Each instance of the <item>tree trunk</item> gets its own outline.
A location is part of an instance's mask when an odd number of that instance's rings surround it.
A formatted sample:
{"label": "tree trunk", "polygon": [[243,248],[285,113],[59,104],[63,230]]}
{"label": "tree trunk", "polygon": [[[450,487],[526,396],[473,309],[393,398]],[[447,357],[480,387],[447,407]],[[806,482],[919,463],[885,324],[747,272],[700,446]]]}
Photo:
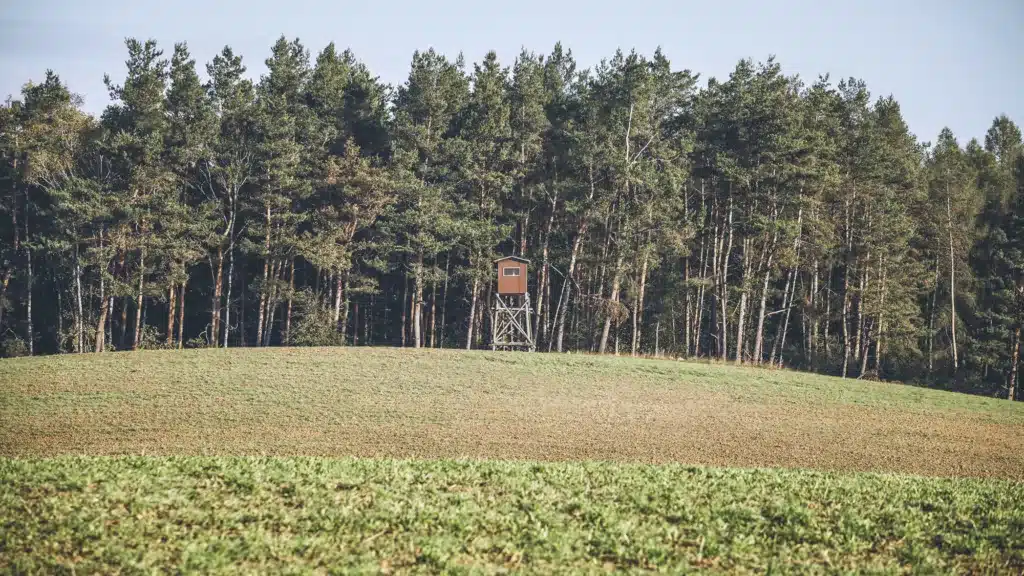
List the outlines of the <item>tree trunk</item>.
{"label": "tree trunk", "polygon": [[63,301],[62,290],[58,289],[56,290],[57,302],[57,317],[58,329],[57,333],[59,338],[58,342],[57,353],[62,354],[64,353],[62,336],[63,334]]}
{"label": "tree trunk", "polygon": [[494,282],[487,282],[486,297],[478,301],[477,323],[475,335],[477,346],[483,343],[484,334],[490,329],[491,314],[487,312],[489,304],[492,300],[492,291],[494,286]]}
{"label": "tree trunk", "polygon": [[444,332],[446,328],[446,312],[447,308],[449,279],[450,255],[450,251],[446,256],[446,264],[444,281],[442,293],[441,327],[441,334],[439,334],[438,347],[443,347],[444,339]]}
{"label": "tree trunk", "polygon": [[[721,268],[720,261],[725,242],[725,229],[723,225],[719,231],[719,226],[716,220],[713,230],[714,235],[711,248],[709,246],[711,269],[710,273],[707,277],[711,280],[708,334],[708,357],[722,357],[721,321],[722,317],[721,310]],[[717,214],[712,217],[717,219]]]}
{"label": "tree trunk", "polygon": [[107,311],[107,323],[105,333],[105,345],[111,345],[114,340],[113,336],[114,300],[113,294],[108,298]]}
{"label": "tree trunk", "polygon": [[870,331],[871,327],[870,320],[870,312],[865,313],[865,309],[868,301],[867,297],[870,291],[870,265],[871,253],[868,251],[860,278],[860,292],[858,298],[858,329],[857,336],[858,346],[857,358],[861,361],[860,378],[863,378],[867,369],[867,357],[870,346]]}
{"label": "tree trunk", "polygon": [[[762,363],[763,347],[763,337],[767,298],[773,258],[773,254],[769,253],[762,287],[755,341],[753,357],[753,362],[758,365]],[[786,304],[784,299],[783,304]]]}
{"label": "tree trunk", "polygon": [[614,350],[613,354],[617,356],[619,355],[620,335],[621,334],[619,324],[617,318],[614,324]]}
{"label": "tree trunk", "polygon": [[632,329],[632,342],[631,355],[636,356],[639,349],[641,336],[640,334],[639,319],[643,312],[645,288],[646,288],[646,279],[648,264],[648,253],[645,249],[640,273],[639,290],[634,306]]}
{"label": "tree trunk", "polygon": [[746,290],[743,290],[740,295],[739,312],[736,331],[737,329],[736,345],[734,361],[737,365],[741,364],[743,360],[743,348],[744,340],[745,318],[747,299],[748,294]]}
{"label": "tree trunk", "polygon": [[[231,303],[234,272],[234,236],[232,231],[229,243],[229,267],[227,277],[227,288],[225,296],[224,313],[224,319],[222,331],[223,335],[223,347],[228,349],[229,341],[229,335],[231,327],[230,320]],[[244,329],[242,332],[244,342]]]}
{"label": "tree trunk", "polygon": [[[532,191],[527,196],[527,200],[521,217],[520,228],[520,236],[519,255],[525,258],[527,247],[527,237],[529,228],[530,210],[530,205],[532,201]],[[520,149],[520,166],[525,168],[526,164],[525,153],[525,144],[521,144]],[[525,177],[520,177],[520,191],[525,193],[528,189],[525,183]]]}
{"label": "tree trunk", "polygon": [[137,294],[134,336],[133,350],[137,350],[141,343],[142,316],[144,311],[143,308],[143,296],[145,272],[145,247],[140,251],[139,275],[138,290]]}
{"label": "tree trunk", "polygon": [[[99,297],[100,303],[100,318],[97,324],[94,339],[94,352],[99,353],[105,348],[104,335],[105,335],[104,328],[106,308],[105,283],[103,275],[101,271],[99,280],[100,286],[100,293]],[[102,252],[103,246],[103,231],[101,227],[99,234],[99,247]]]}
{"label": "tree trunk", "polygon": [[[683,285],[685,286],[684,293],[683,330],[683,356],[687,358],[690,354],[691,318],[691,299],[692,291],[689,285],[689,274],[690,264],[689,257],[684,258],[684,278]],[[678,354],[676,327],[676,319],[674,303],[669,305],[671,306],[671,312],[670,316],[671,320],[670,328],[674,353]]]}
{"label": "tree trunk", "polygon": [[343,342],[347,343],[347,330],[349,315],[349,301],[347,289],[347,278],[348,280],[347,271],[343,277],[343,281],[341,286],[342,296],[342,302],[341,317],[340,321],[341,325],[341,330],[344,336],[342,340]]}
{"label": "tree trunk", "polygon": [[[573,307],[572,316],[572,321],[570,327],[571,334],[575,335],[573,346],[573,350],[581,350],[580,339],[580,323],[584,321],[584,311],[579,307]],[[578,294],[582,295],[582,290],[578,290]],[[567,297],[567,305],[571,300]],[[576,299],[579,300],[579,295]],[[567,294],[569,297],[571,294]]]}
{"label": "tree trunk", "polygon": [[[430,315],[429,338],[428,348],[434,348],[436,343],[436,321],[437,305],[436,307],[437,289],[436,280],[432,280],[431,285],[431,298]],[[436,256],[435,258],[435,267],[436,265]]]}
{"label": "tree trunk", "polygon": [[270,326],[273,322],[270,318],[270,311],[273,310],[273,292],[270,286],[274,277],[278,276],[278,262],[268,259],[264,263],[266,274],[266,281],[260,290],[259,301],[260,299],[259,318],[259,322],[256,327],[256,345],[261,346],[265,346],[269,340]]}
{"label": "tree trunk", "polygon": [[81,266],[78,251],[78,246],[76,242],[75,251],[75,272],[76,294],[77,317],[76,318],[76,334],[77,336],[75,353],[84,353],[84,318],[83,301],[81,277]]}
{"label": "tree trunk", "polygon": [[526,256],[528,232],[529,228],[529,208],[527,208],[521,222],[521,228],[519,252],[520,256],[524,257]]}
{"label": "tree trunk", "polygon": [[[13,237],[13,247],[15,254],[20,250],[20,231],[18,221],[18,217],[17,186],[12,183],[10,190],[10,208],[12,221]],[[0,283],[0,303],[5,302],[9,284],[16,264],[11,262],[5,269],[3,279]],[[3,314],[5,306],[0,305],[0,329],[2,329],[2,324]],[[17,171],[17,155],[12,162],[14,171]],[[77,246],[76,244],[76,263],[77,261]]]}
{"label": "tree trunk", "polygon": [[125,349],[127,344],[126,342],[128,310],[130,298],[124,296],[121,314],[120,327],[121,331],[120,336],[120,342],[119,346],[121,349]]}
{"label": "tree trunk", "polygon": [[886,287],[886,282],[887,276],[885,266],[885,259],[883,255],[880,259],[881,278],[880,281],[880,291],[878,315],[877,320],[878,326],[876,331],[877,333],[875,344],[876,351],[875,358],[876,376],[880,381],[882,377],[883,341],[885,323],[884,322],[885,307]]}
{"label": "tree trunk", "polygon": [[829,330],[830,326],[832,298],[831,298],[834,275],[834,267],[829,265],[829,271],[827,283],[827,291],[825,299],[825,315],[822,321],[823,329],[822,338],[822,342],[824,346],[826,361],[831,361],[831,348],[829,338]]}
{"label": "tree trunk", "polygon": [[692,329],[693,349],[693,355],[699,358],[701,355],[701,349],[702,329],[707,298],[707,291],[706,287],[708,278],[708,267],[711,263],[709,256],[711,250],[711,246],[707,246],[708,243],[705,237],[702,241],[702,249],[700,267],[701,270],[700,275],[701,283],[698,289],[697,298],[695,304],[695,313],[694,324]]}
{"label": "tree trunk", "polygon": [[551,209],[544,233],[544,237],[541,250],[542,258],[539,282],[537,286],[536,323],[534,334],[538,336],[538,348],[545,335],[542,328],[545,324],[542,317],[544,313],[545,294],[545,290],[549,281],[549,243],[555,215],[557,197],[552,197]]}
{"label": "tree trunk", "polygon": [[275,302],[273,285],[277,275],[277,259],[269,263],[268,272],[268,281],[261,295],[263,302],[263,325],[258,337],[260,346],[268,346],[273,323],[272,312],[275,308]]}
{"label": "tree trunk", "polygon": [[261,346],[263,341],[265,312],[267,301],[267,293],[269,280],[270,266],[270,260],[268,256],[264,261],[263,274],[263,282],[261,286],[260,293],[256,333],[256,345]]}
{"label": "tree trunk", "polygon": [[1015,329],[1013,343],[1013,349],[1011,371],[1009,382],[1008,394],[1007,398],[1011,401],[1015,401],[1015,391],[1018,371],[1020,340],[1021,329],[1019,326]]}
{"label": "tree trunk", "polygon": [[479,280],[474,274],[472,289],[470,314],[467,332],[466,350],[472,349],[473,341],[473,332],[478,296],[478,288]]}
{"label": "tree trunk", "polygon": [[[15,187],[12,186],[12,225],[14,229],[15,245],[15,253],[21,247],[25,249],[27,278],[26,279],[26,299],[27,343],[29,356],[34,355],[34,340],[32,310],[32,293],[34,281],[31,250],[28,244],[30,237],[29,233],[28,204],[27,191],[26,195],[24,225],[24,231],[26,244],[19,246],[18,237],[18,224],[16,216]],[[102,234],[100,241],[102,247]],[[16,160],[13,166],[17,166]]]}
{"label": "tree trunk", "polygon": [[413,321],[413,347],[417,349],[421,347],[422,343],[422,317],[423,285],[423,253],[421,249],[417,255],[417,260],[415,266],[414,277],[415,287],[413,297],[412,309]]}
{"label": "tree trunk", "polygon": [[846,378],[850,354],[849,313],[850,304],[849,291],[849,277],[851,272],[851,268],[847,262],[844,275],[843,296],[842,319],[843,350],[842,377]]}
{"label": "tree trunk", "polygon": [[744,239],[742,247],[742,257],[741,278],[740,282],[741,288],[737,327],[736,347],[735,351],[734,360],[736,364],[742,364],[744,356],[744,339],[746,326],[745,324],[749,290],[748,286],[749,282],[748,279],[753,273],[753,267],[751,264],[750,246],[752,245],[752,239]]}
{"label": "tree trunk", "polygon": [[402,305],[401,322],[402,326],[401,333],[401,346],[404,347],[406,346],[407,335],[409,334],[408,322],[409,306],[409,280],[406,274],[403,278],[403,290]]}
{"label": "tree trunk", "polygon": [[[561,336],[564,331],[564,300],[569,289],[568,282],[571,280],[568,278],[563,278],[562,286],[560,290],[558,302],[556,306],[553,320],[554,324],[552,327],[553,333],[557,333],[557,339],[559,346],[558,352],[561,352]],[[555,337],[548,339],[548,352],[551,352],[556,341]]]}
{"label": "tree trunk", "polygon": [[343,328],[340,324],[340,316],[342,297],[342,277],[340,273],[335,273],[334,292],[334,309],[333,322],[337,331],[343,331]]}
{"label": "tree trunk", "polygon": [[[33,317],[33,300],[32,296],[34,281],[33,267],[31,250],[26,246],[27,270],[26,305],[27,335],[28,356],[34,355],[34,340]],[[26,240],[28,237],[28,231],[26,230]],[[27,229],[27,214],[26,216],[26,227]]]}
{"label": "tree trunk", "polygon": [[[247,345],[246,334],[246,325],[247,291],[245,288],[243,283],[243,287],[239,292],[238,321],[238,329],[237,331],[240,335],[237,340],[240,347],[244,347]],[[244,269],[240,271],[239,280],[244,283],[245,279],[245,273]]]}
{"label": "tree trunk", "polygon": [[368,309],[364,313],[364,333],[364,345],[368,345],[372,344],[371,338],[370,325],[375,308],[375,297],[372,293],[369,298],[369,302]]}
{"label": "tree trunk", "polygon": [[227,349],[230,316],[231,296],[231,289],[234,259],[234,230],[236,215],[235,205],[238,192],[232,186],[229,197],[229,208],[230,214],[227,227],[223,235],[228,241],[228,253],[230,261],[227,280],[228,284],[228,289],[224,299],[223,307],[224,311],[223,325],[220,320],[221,300],[221,291],[223,284],[222,274],[224,257],[222,250],[218,245],[218,262],[217,277],[215,289],[216,293],[216,313],[214,325],[212,344],[217,347],[220,332],[223,332],[223,347]]}
{"label": "tree trunk", "polygon": [[[2,279],[0,279],[0,302],[6,301],[6,296],[13,271],[13,265],[4,271]],[[2,329],[4,319],[4,307],[0,305],[0,329]]]}
{"label": "tree trunk", "polygon": [[859,287],[857,297],[857,326],[853,349],[854,354],[853,359],[860,361],[861,351],[866,349],[865,343],[867,338],[865,334],[865,324],[867,316],[864,312],[867,299],[868,289],[868,280],[870,273],[870,262],[871,254],[869,250],[866,256],[863,264],[858,266],[859,276]]}
{"label": "tree trunk", "polygon": [[[555,312],[555,320],[558,324],[557,343],[557,349],[559,353],[563,352],[563,346],[565,326],[565,319],[571,297],[572,287],[571,283],[574,278],[575,269],[581,245],[588,226],[588,215],[585,210],[580,221],[576,236],[573,241],[573,246],[570,257],[570,262],[564,280],[559,300],[559,305]],[[592,161],[588,166],[589,193],[587,199],[588,203],[593,200],[596,190],[596,183]]]}
{"label": "tree trunk", "polygon": [[557,342],[557,350],[559,353],[563,352],[563,347],[565,327],[565,320],[568,308],[568,302],[571,296],[572,288],[572,283],[574,276],[579,254],[584,236],[586,232],[587,224],[585,219],[579,227],[570,256],[570,260],[564,280],[562,293],[566,296],[564,305],[561,296],[559,305],[555,313],[557,323],[558,321]]}
{"label": "tree trunk", "polygon": [[947,212],[950,266],[950,278],[951,334],[952,356],[954,371],[958,370],[959,366],[957,344],[956,316],[955,262],[953,236],[952,228],[951,199],[947,183]]}
{"label": "tree trunk", "polygon": [[166,342],[169,347],[173,347],[174,345],[176,310],[176,302],[177,286],[174,282],[170,282],[168,289],[168,316]]}
{"label": "tree trunk", "polygon": [[279,282],[283,280],[284,270],[285,268],[284,263],[275,259],[272,265],[270,278],[274,281],[267,298],[267,305],[266,320],[264,328],[264,346],[271,346],[274,322],[279,302]]}
{"label": "tree trunk", "polygon": [[542,329],[539,339],[538,346],[540,341],[549,342],[553,331],[553,319],[550,314],[551,308],[550,304],[553,300],[552,295],[550,268],[550,263],[544,284],[545,301],[549,303],[543,314]]}
{"label": "tree trunk", "polygon": [[818,342],[818,328],[817,297],[819,278],[818,261],[815,257],[812,267],[812,280],[810,293],[808,296],[807,306],[812,315],[810,326],[810,334],[808,346],[809,359],[812,363],[816,361],[817,357],[816,355]]}
{"label": "tree trunk", "polygon": [[177,325],[178,333],[178,340],[177,345],[178,349],[182,349],[184,344],[184,329],[185,305],[186,281],[182,281],[180,285],[180,294],[178,300],[178,321]]}
{"label": "tree trunk", "polygon": [[864,341],[862,347],[860,373],[859,377],[863,378],[867,372],[869,343],[870,341],[870,331],[871,325],[865,326],[863,337],[864,337]]}
{"label": "tree trunk", "polygon": [[291,260],[289,275],[289,288],[284,335],[284,345],[290,345],[291,341],[290,336],[290,329],[292,320],[294,293],[294,288],[295,284],[294,280],[295,272],[295,259],[294,256]]}
{"label": "tree trunk", "polygon": [[792,307],[792,304],[795,294],[796,267],[790,270],[784,291],[783,298],[784,317],[782,327],[773,347],[769,361],[769,364],[773,366],[776,364],[776,358],[778,358],[778,366],[782,368],[782,357],[784,349]]}
{"label": "tree trunk", "polygon": [[[720,317],[720,355],[722,360],[727,360],[728,350],[728,328],[727,324],[728,288],[728,264],[733,242],[733,201],[731,195],[731,186],[730,188],[730,198],[728,216],[728,241],[725,249],[721,257],[720,296],[719,297],[721,310]],[[738,346],[736,354],[740,354]]]}
{"label": "tree trunk", "polygon": [[613,275],[609,309],[607,310],[605,320],[599,345],[599,353],[602,354],[606,353],[608,339],[612,322],[612,315],[613,309],[616,313],[618,308],[614,306],[619,302],[619,296],[623,256],[620,249]]}
{"label": "tree trunk", "polygon": [[660,324],[661,320],[660,316],[656,322],[655,333],[655,339],[654,354],[655,358],[660,357]]}
{"label": "tree trunk", "polygon": [[[104,325],[107,319],[108,307],[101,300],[101,312],[99,322],[98,320],[95,336],[95,347],[94,349],[95,353],[100,353],[105,351]],[[110,297],[112,302],[113,297]]]}
{"label": "tree trunk", "polygon": [[263,282],[261,286],[258,317],[256,333],[257,337],[256,346],[262,345],[264,332],[265,312],[267,304],[269,286],[271,257],[270,253],[271,233],[271,209],[268,203],[265,209],[265,222],[266,230],[264,247],[265,253],[263,272]]}
{"label": "tree trunk", "polygon": [[217,263],[214,276],[214,294],[212,303],[211,320],[211,336],[210,341],[214,347],[218,347],[219,335],[219,328],[221,309],[222,288],[223,280],[223,249],[218,246],[217,257]]}
{"label": "tree trunk", "polygon": [[359,346],[359,304],[358,300],[354,300],[353,303],[353,346]]}
{"label": "tree trunk", "polygon": [[939,268],[937,259],[936,257],[935,269],[936,273],[935,278],[929,317],[928,348],[928,373],[930,376],[934,368],[934,345],[935,323],[937,300],[937,296],[939,281]]}
{"label": "tree trunk", "polygon": [[[795,292],[795,282],[796,274],[798,269],[800,241],[802,236],[802,207],[798,209],[797,230],[797,234],[794,239],[794,257],[796,263],[789,273],[785,287],[782,302],[785,313],[781,334],[777,338],[770,354],[769,364],[774,365],[777,352],[781,356],[781,346],[784,345],[786,331],[788,327],[793,298],[791,291]],[[763,323],[763,321],[759,320],[759,341]],[[767,291],[767,279],[765,289]],[[760,355],[757,360],[760,362]],[[764,304],[761,306],[763,311]]]}
{"label": "tree trunk", "polygon": [[[852,198],[848,197],[845,204],[845,222],[846,248],[843,290],[842,326],[843,342],[843,351],[842,376],[844,379],[847,375],[851,347],[849,319],[850,307],[850,276],[852,272],[851,262],[852,246],[851,207]],[[855,186],[851,195],[855,198],[856,190]]]}

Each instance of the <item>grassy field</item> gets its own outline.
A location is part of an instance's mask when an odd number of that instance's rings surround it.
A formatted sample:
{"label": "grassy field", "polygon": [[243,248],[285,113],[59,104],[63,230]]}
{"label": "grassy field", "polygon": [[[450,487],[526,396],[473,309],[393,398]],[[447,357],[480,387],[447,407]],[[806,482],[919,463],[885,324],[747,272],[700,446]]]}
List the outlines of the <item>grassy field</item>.
{"label": "grassy field", "polygon": [[733,366],[592,356],[352,348],[195,350],[0,360],[0,572],[89,573],[170,571],[275,573],[602,572],[609,569],[759,573],[1024,572],[1024,404],[924,389]]}
{"label": "grassy field", "polygon": [[333,349],[258,349],[163,351],[5,360],[0,363],[0,456],[47,456],[65,454],[235,455],[492,458],[546,460],[586,459],[757,467],[770,466],[852,471],[893,471],[932,475],[966,475],[1024,479],[1024,454],[1019,447],[1024,427],[1024,404],[898,385],[836,379],[801,373],[668,361],[588,356],[423,350],[337,348]]}
{"label": "grassy field", "polygon": [[1017,573],[1024,569],[1024,484],[995,480],[942,479],[869,474],[848,475],[803,471],[713,469],[604,463],[562,463],[232,458],[228,457],[112,458],[65,457],[54,460],[0,460],[0,564],[15,572],[76,573],[145,572],[172,567],[181,572],[324,573],[327,566],[338,572],[491,573],[511,569],[535,573],[702,570],[725,573],[806,572],[814,573],[983,572]]}

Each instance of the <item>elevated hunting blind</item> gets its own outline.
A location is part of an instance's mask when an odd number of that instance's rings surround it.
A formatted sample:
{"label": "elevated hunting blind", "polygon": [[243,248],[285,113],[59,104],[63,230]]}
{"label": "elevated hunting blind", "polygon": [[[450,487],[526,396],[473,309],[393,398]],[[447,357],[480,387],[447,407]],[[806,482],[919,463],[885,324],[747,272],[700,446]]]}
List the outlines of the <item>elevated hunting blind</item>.
{"label": "elevated hunting blind", "polygon": [[529,261],[525,259],[513,256],[503,258],[496,261],[497,265],[497,290],[498,294],[507,295],[523,295],[527,293],[527,265]]}
{"label": "elevated hunting blind", "polygon": [[497,274],[497,287],[491,321],[492,333],[492,350],[503,349],[520,349],[535,350],[535,344],[532,333],[531,317],[532,313],[528,289],[527,274],[529,259],[513,256],[500,258],[495,261]]}

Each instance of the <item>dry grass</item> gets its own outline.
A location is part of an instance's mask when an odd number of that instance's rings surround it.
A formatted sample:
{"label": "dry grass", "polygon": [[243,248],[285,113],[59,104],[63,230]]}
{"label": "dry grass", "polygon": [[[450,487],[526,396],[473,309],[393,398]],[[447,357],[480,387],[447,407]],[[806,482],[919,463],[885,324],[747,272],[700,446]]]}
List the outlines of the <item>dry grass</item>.
{"label": "dry grass", "polygon": [[64,454],[296,455],[567,460],[587,459],[751,467],[802,467],[844,471],[894,471],[920,474],[1024,478],[1024,459],[1018,444],[1024,429],[1024,404],[903,386],[836,379],[798,373],[668,361],[586,356],[394,349],[336,348],[332,349],[251,349],[129,353],[8,360],[0,362],[0,456],[48,456]]}

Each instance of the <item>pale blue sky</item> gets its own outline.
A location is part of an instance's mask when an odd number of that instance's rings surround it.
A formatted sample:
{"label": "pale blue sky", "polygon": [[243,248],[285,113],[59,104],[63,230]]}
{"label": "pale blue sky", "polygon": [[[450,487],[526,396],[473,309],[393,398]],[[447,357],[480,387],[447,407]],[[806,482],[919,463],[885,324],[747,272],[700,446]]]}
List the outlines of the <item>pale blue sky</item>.
{"label": "pale blue sky", "polygon": [[723,79],[741,57],[762,60],[774,53],[787,73],[798,73],[809,83],[826,71],[836,80],[852,76],[865,79],[874,96],[894,94],[912,130],[920,139],[933,141],[943,125],[952,128],[961,142],[984,134],[996,114],[1004,113],[1024,124],[1024,0],[849,0],[713,1],[629,0],[619,2],[595,0],[518,0],[493,3],[463,0],[365,2],[294,0],[203,1],[187,0],[160,2],[105,0],[0,0],[0,97],[17,92],[28,79],[41,79],[46,68],[53,68],[85,101],[86,110],[99,113],[109,100],[101,80],[105,71],[118,81],[124,76],[124,37],[155,38],[170,56],[174,41],[187,41],[204,74],[204,64],[227,43],[242,55],[254,78],[263,72],[270,45],[281,34],[300,38],[314,55],[332,39],[340,48],[349,47],[383,80],[396,85],[405,79],[413,50],[432,47],[453,57],[461,50],[471,63],[492,49],[509,65],[522,47],[547,54],[558,39],[575,54],[581,67],[589,67],[619,47],[650,53],[660,44],[673,65]]}

